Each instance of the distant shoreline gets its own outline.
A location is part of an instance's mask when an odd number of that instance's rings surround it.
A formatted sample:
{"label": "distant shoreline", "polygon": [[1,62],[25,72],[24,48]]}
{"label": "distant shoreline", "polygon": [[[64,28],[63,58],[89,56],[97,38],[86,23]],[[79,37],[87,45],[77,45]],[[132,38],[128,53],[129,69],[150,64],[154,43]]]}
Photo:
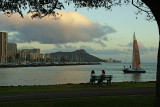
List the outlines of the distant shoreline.
{"label": "distant shoreline", "polygon": [[66,66],[79,65],[99,65],[102,63],[96,62],[92,63],[94,62],[90,62],[88,63],[71,63],[57,64],[28,64],[22,65],[24,64],[12,65],[0,65],[0,68],[6,68],[19,67],[36,67],[49,66]]}

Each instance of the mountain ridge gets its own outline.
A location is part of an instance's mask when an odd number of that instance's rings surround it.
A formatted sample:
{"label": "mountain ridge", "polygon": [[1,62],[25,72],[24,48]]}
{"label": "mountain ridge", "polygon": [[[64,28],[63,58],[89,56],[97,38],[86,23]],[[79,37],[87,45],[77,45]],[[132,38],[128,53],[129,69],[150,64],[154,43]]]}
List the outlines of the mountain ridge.
{"label": "mountain ridge", "polygon": [[72,52],[59,52],[51,53],[51,58],[52,62],[104,62],[104,60],[92,55],[88,53],[83,49],[79,49],[81,50],[76,50]]}

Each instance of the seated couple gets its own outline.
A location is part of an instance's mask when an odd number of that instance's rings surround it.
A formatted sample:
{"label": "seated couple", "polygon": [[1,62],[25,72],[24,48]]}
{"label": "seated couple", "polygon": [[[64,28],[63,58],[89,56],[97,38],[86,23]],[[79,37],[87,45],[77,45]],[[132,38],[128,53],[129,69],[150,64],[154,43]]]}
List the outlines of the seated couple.
{"label": "seated couple", "polygon": [[[102,74],[101,74],[99,79],[98,80],[97,85],[100,85],[103,81],[105,79],[106,75],[104,70],[102,70]],[[90,82],[93,84],[95,84],[96,76],[94,70],[92,70],[91,73],[91,77]]]}

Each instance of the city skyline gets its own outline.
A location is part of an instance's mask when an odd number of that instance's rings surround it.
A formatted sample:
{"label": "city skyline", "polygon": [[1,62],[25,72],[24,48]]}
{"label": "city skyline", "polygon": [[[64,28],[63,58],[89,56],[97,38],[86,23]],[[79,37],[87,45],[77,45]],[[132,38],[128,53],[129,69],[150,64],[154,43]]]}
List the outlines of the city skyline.
{"label": "city skyline", "polygon": [[[16,14],[9,17],[5,16],[4,14],[0,14],[0,31],[8,31],[8,38],[9,42],[17,42],[18,49],[27,48],[40,48],[42,53],[50,53],[59,51],[68,52],[73,51],[79,49],[85,49],[89,53],[94,55],[102,59],[114,58],[123,62],[124,62],[128,55],[127,62],[132,60],[131,52],[132,42],[133,33],[135,32],[140,48],[141,59],[142,63],[145,62],[157,62],[158,38],[159,40],[158,33],[158,29],[155,21],[150,22],[145,20],[145,14],[139,15],[137,16],[133,13],[137,11],[137,9],[131,5],[113,8],[112,11],[106,11],[102,8],[96,9],[91,9],[87,10],[86,8],[82,9],[78,9],[76,13],[72,5],[67,7],[63,10],[58,12],[63,16],[58,20],[54,20],[50,18],[46,17],[43,19],[31,19],[29,15],[25,15],[25,18],[21,18],[20,15]],[[14,21],[17,19],[19,21]]]}

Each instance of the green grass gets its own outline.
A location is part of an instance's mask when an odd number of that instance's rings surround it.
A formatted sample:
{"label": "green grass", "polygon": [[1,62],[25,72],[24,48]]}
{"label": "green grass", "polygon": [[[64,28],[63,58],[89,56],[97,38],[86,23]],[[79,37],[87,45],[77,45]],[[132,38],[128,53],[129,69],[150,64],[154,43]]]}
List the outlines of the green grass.
{"label": "green grass", "polygon": [[58,85],[50,85],[34,86],[12,86],[4,87],[0,87],[0,94],[5,93],[12,93],[27,92],[33,92],[48,91],[61,91],[66,90],[64,91],[71,90],[81,90],[96,89],[106,89],[111,88],[109,89],[118,88],[155,88],[155,83],[136,83],[129,82],[125,83],[113,83],[110,85],[100,85],[100,86],[88,84],[74,84]]}
{"label": "green grass", "polygon": [[93,97],[75,98],[60,98],[54,99],[40,100],[24,101],[6,102],[0,103],[0,107],[153,107],[154,105],[154,100],[155,96],[147,95],[140,95],[136,96],[111,96]]}
{"label": "green grass", "polygon": [[[153,107],[155,95],[139,95],[131,96],[127,95],[125,96],[110,96],[92,97],[72,98],[60,98],[52,99],[32,100],[20,101],[6,102],[0,102],[0,107]],[[54,85],[34,86],[14,86],[4,87],[0,87],[0,94],[7,93],[11,93],[30,92],[51,91],[61,91],[66,90],[64,91],[71,90],[80,90],[99,89],[103,89],[128,88],[155,88],[155,83],[141,83],[127,82],[125,83],[113,83],[110,85],[100,85],[100,86],[88,84],[74,84],[58,85]]]}

